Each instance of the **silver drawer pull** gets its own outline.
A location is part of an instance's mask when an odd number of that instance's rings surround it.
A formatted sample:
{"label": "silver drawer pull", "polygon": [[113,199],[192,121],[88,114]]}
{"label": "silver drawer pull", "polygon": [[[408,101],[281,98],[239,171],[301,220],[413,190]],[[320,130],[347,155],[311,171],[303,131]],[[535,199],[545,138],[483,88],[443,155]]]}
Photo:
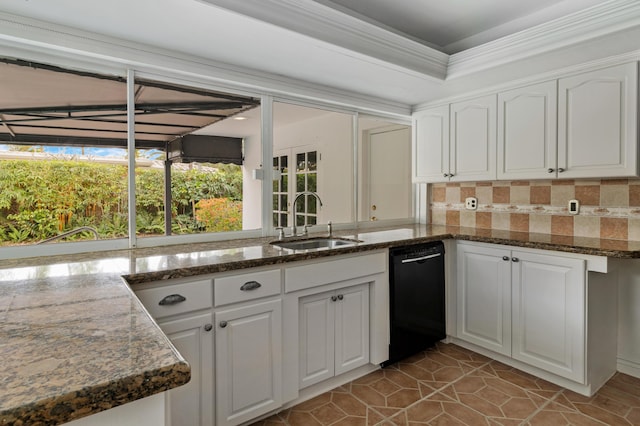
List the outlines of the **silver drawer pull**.
{"label": "silver drawer pull", "polygon": [[257,289],[261,287],[261,285],[259,282],[255,281],[249,281],[245,283],[240,287],[241,292],[242,291],[249,291]]}
{"label": "silver drawer pull", "polygon": [[164,297],[159,303],[159,305],[173,305],[186,301],[186,297],[183,296],[179,294],[174,294]]}
{"label": "silver drawer pull", "polygon": [[415,258],[404,259],[400,262],[404,264],[409,263],[422,261],[434,258],[441,256],[441,253],[435,253],[437,254],[433,254]]}

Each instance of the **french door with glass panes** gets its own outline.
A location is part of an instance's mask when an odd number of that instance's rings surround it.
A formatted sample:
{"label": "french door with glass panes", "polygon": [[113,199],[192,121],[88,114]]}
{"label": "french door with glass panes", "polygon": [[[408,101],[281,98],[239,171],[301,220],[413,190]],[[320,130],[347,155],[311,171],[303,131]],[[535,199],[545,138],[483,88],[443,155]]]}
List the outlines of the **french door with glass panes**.
{"label": "french door with glass panes", "polygon": [[[306,191],[318,193],[318,162],[321,154],[315,149],[311,149],[307,146],[277,151],[273,159],[273,166],[275,173],[273,184],[273,227],[290,227],[293,222],[290,216],[292,203],[297,195]],[[319,206],[315,197],[308,195],[303,195],[298,201],[296,207],[296,226],[301,227],[305,225],[315,225],[318,221]]]}

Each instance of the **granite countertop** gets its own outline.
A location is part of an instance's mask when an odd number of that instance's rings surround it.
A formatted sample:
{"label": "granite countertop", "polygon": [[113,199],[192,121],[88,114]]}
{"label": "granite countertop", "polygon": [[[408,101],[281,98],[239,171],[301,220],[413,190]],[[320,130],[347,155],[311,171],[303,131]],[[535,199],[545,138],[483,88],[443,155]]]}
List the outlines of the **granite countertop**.
{"label": "granite countertop", "polygon": [[0,425],[40,424],[60,424],[182,385],[189,380],[189,366],[146,312],[130,288],[139,283],[345,254],[444,239],[460,239],[618,258],[640,258],[640,242],[619,241],[440,226],[409,225],[386,228],[366,228],[355,231],[338,231],[334,235],[361,241],[356,245],[330,249],[296,251],[278,248],[268,243],[274,238],[261,238],[60,256],[0,261],[0,352],[4,361],[0,377]]}

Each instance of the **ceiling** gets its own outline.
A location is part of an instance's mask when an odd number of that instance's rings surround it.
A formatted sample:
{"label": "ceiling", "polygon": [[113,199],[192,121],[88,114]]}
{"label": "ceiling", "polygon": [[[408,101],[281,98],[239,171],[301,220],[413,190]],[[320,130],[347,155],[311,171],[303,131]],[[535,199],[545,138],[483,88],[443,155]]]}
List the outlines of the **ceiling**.
{"label": "ceiling", "polygon": [[183,75],[203,75],[242,86],[246,91],[332,102],[344,107],[356,106],[368,112],[382,111],[404,116],[416,105],[501,84],[507,79],[516,80],[636,50],[640,36],[640,2],[636,0],[168,0],[112,0],[105,2],[78,0],[1,0],[0,5],[0,43],[26,39],[35,50],[52,49],[64,57],[73,52],[99,63],[105,58],[111,67],[147,67],[158,74],[176,69]]}
{"label": "ceiling", "polygon": [[423,43],[444,53],[453,54],[543,23],[590,7],[599,3],[604,3],[604,0],[392,0],[315,0],[316,2]]}

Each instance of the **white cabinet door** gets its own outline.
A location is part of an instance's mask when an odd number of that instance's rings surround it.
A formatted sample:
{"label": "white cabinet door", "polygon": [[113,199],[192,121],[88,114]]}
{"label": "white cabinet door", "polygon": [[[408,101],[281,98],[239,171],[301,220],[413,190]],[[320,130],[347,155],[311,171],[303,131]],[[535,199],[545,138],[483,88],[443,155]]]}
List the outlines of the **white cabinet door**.
{"label": "white cabinet door", "polygon": [[414,182],[441,182],[449,180],[449,106],[445,105],[416,113],[414,117],[414,134],[412,164],[413,173],[412,174]]}
{"label": "white cabinet door", "polygon": [[497,124],[496,120],[497,98],[495,94],[466,101],[450,104],[450,173],[452,181],[496,180],[496,132]]}
{"label": "white cabinet door", "polygon": [[581,383],[585,382],[585,260],[575,259],[513,251],[512,255],[517,261],[512,263],[513,300],[512,305],[513,349],[513,358]]}
{"label": "white cabinet door", "polygon": [[499,93],[498,98],[498,128],[497,175],[498,179],[542,179],[556,177],[557,161],[557,83],[555,80]]}
{"label": "white cabinet door", "polygon": [[363,284],[337,291],[337,301],[335,305],[335,376],[369,363],[369,284]]}
{"label": "white cabinet door", "polygon": [[238,308],[220,311],[215,314],[216,328],[216,406],[218,426],[236,425],[280,407],[282,403],[282,313],[281,299]]}
{"label": "white cabinet door", "polygon": [[299,298],[299,363],[300,367],[299,384],[300,389],[346,372],[369,363],[369,283],[368,283]]}
{"label": "white cabinet door", "polygon": [[300,357],[299,388],[303,388],[330,378],[334,375],[335,350],[334,345],[334,335],[335,302],[331,300],[335,292],[327,292],[305,297],[300,300],[299,310],[300,350]]}
{"label": "white cabinet door", "polygon": [[457,254],[457,337],[499,353],[511,356],[511,268],[510,251],[506,250],[472,245],[467,245],[459,243]]}
{"label": "white cabinet door", "polygon": [[558,152],[558,167],[561,172],[558,176],[564,178],[633,176],[638,174],[637,155],[637,65],[635,62],[565,78],[559,79]]}
{"label": "white cabinet door", "polygon": [[185,385],[166,392],[166,412],[167,426],[209,426],[213,424],[214,415],[213,410],[214,403],[213,362],[213,334],[211,327],[213,322],[212,313],[207,313],[182,319],[161,323],[160,327],[167,335],[175,347],[184,357],[191,366],[191,380]]}

